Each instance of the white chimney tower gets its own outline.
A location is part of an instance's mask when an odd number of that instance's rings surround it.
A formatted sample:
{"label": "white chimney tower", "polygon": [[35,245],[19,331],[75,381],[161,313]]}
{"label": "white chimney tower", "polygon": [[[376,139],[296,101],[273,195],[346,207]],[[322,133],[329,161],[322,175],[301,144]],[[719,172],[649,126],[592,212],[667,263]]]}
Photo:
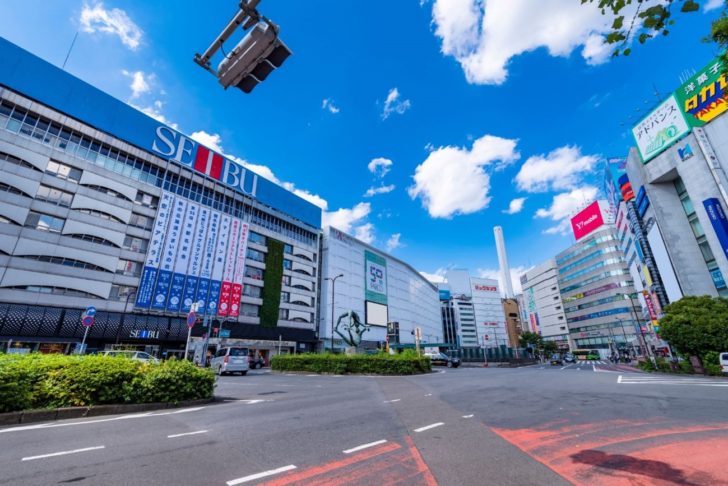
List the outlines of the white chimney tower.
{"label": "white chimney tower", "polygon": [[506,298],[513,298],[514,294],[510,271],[508,263],[502,228],[499,226],[494,226],[494,232],[499,263],[502,284],[504,288]]}

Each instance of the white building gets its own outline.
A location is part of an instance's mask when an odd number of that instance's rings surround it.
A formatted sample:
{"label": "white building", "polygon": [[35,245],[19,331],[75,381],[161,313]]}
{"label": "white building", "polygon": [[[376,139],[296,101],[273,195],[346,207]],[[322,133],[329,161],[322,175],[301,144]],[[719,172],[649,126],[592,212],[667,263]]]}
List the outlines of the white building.
{"label": "white building", "polygon": [[523,290],[524,309],[526,314],[526,321],[524,321],[524,328],[532,332],[540,332],[544,338],[557,341],[568,341],[568,328],[563,306],[558,279],[558,268],[555,260],[551,259],[528,271],[520,277]]}
{"label": "white building", "polygon": [[[336,278],[334,288],[335,292],[333,313],[335,325],[341,315],[351,310],[358,314],[362,322],[370,326],[362,338],[362,345],[372,349],[387,339],[387,322],[397,322],[399,326],[399,344],[414,344],[413,330],[417,327],[421,328],[423,343],[443,343],[441,312],[438,289],[408,264],[361,241],[335,228],[328,228],[323,239],[319,338],[324,348],[330,348],[332,329],[332,279]],[[334,348],[345,347],[340,336],[334,333]]]}

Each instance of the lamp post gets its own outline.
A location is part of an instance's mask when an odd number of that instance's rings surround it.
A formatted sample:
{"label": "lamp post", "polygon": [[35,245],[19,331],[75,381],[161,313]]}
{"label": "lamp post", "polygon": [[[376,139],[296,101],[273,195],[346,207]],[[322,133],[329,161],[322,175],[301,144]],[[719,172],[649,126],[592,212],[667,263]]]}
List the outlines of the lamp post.
{"label": "lamp post", "polygon": [[123,311],[121,317],[120,327],[117,332],[115,344],[119,344],[120,334],[124,327],[127,310],[130,297],[137,294],[138,290],[133,290],[127,294]]}
{"label": "lamp post", "polygon": [[334,304],[335,296],[335,283],[337,279],[344,276],[342,273],[332,278],[326,276],[325,280],[329,280],[332,282],[331,315],[332,322],[331,325],[331,332],[330,343],[331,351],[333,354],[334,346],[334,326],[335,302]]}

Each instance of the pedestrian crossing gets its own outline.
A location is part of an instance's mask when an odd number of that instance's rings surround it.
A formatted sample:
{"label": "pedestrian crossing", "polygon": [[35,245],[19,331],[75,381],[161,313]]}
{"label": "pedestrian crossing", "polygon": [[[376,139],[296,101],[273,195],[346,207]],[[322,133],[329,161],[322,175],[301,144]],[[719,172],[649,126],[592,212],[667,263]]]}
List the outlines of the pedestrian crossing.
{"label": "pedestrian crossing", "polygon": [[698,386],[721,387],[728,387],[728,380],[718,378],[698,377],[685,375],[651,374],[641,374],[643,373],[628,376],[618,375],[617,384],[634,385],[671,385]]}

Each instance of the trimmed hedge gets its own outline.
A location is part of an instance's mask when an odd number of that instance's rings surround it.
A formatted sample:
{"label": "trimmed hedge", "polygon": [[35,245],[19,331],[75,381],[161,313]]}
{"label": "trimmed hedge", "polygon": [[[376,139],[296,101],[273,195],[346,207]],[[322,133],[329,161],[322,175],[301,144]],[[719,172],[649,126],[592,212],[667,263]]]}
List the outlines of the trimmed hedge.
{"label": "trimmed hedge", "polygon": [[123,357],[97,356],[72,356],[32,354],[28,355],[0,355],[0,412],[6,412],[30,409],[129,403],[151,403],[156,402],[175,403],[179,401],[212,398],[215,378],[210,370],[201,369],[186,361],[171,360],[157,364],[140,362]]}
{"label": "trimmed hedge", "polygon": [[321,354],[312,354],[280,355],[274,356],[271,361],[272,369],[278,371],[296,371],[316,373],[351,374],[407,375],[424,373],[431,371],[431,363],[429,358],[418,356],[412,351],[399,354],[391,355],[384,353],[369,355],[360,354],[356,355],[348,355],[327,353]]}

